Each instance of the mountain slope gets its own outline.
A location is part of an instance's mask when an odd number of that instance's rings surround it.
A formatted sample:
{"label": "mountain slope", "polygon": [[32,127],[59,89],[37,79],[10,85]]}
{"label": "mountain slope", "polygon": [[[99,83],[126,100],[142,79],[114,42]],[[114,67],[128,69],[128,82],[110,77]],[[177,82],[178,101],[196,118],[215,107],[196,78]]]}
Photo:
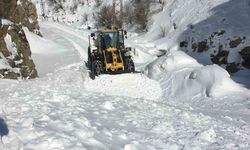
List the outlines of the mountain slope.
{"label": "mountain slope", "polygon": [[[167,1],[167,3],[164,10],[154,16],[150,30],[145,36],[150,36],[152,41],[154,40],[159,49],[180,49],[186,52],[203,64],[217,64],[221,66],[231,73],[234,73],[241,70],[246,70],[249,72],[249,54],[248,54],[250,42],[249,24],[250,17],[249,15],[250,11],[249,0],[244,0],[240,1],[234,0],[213,0],[209,1],[203,0],[198,1],[196,0],[185,1],[179,0],[174,1]],[[164,38],[159,37],[163,29],[165,33],[166,37]]]}

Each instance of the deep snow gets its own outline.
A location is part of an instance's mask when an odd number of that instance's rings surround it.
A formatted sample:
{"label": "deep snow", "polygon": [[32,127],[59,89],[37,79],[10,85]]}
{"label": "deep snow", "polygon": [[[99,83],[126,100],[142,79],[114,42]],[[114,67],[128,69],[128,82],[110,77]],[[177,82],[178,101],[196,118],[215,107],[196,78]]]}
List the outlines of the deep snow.
{"label": "deep snow", "polygon": [[[158,59],[153,55],[156,50],[153,43],[146,43],[135,36],[131,36],[127,43],[136,47],[135,59],[136,67],[144,71],[152,80],[141,74],[107,75],[102,75],[93,81],[89,77],[84,62],[86,58],[87,36],[90,31],[76,30],[64,25],[44,22],[41,26],[41,32],[45,33],[43,38],[37,36],[26,30],[25,32],[30,43],[33,54],[32,56],[40,73],[40,78],[26,81],[0,80],[0,90],[1,100],[0,117],[4,119],[9,128],[9,135],[3,137],[3,142],[0,146],[1,149],[121,149],[127,150],[132,149],[250,149],[250,143],[250,101],[249,91],[232,81],[227,73],[221,68],[217,66],[202,66],[193,59],[182,52],[176,51],[171,51],[165,56]],[[145,71],[142,66],[148,66]],[[44,52],[42,47],[46,48]],[[111,90],[106,90],[111,87]]]}
{"label": "deep snow", "polygon": [[[181,149],[185,150],[194,149],[250,149],[250,91],[243,86],[234,82],[226,71],[217,65],[211,65],[205,66],[199,63],[210,64],[206,54],[197,56],[197,60],[178,50],[179,38],[193,24],[201,22],[214,15],[210,9],[230,0],[190,0],[185,3],[181,0],[168,0],[163,11],[152,16],[149,32],[143,35],[138,35],[134,33],[129,33],[129,38],[126,42],[128,46],[134,47],[133,56],[137,70],[143,73],[116,75],[102,75],[95,80],[91,80],[88,75],[88,71],[83,63],[87,58],[88,35],[92,31],[79,29],[85,29],[88,25],[93,26],[94,22],[92,16],[88,21],[71,23],[78,20],[83,20],[85,14],[91,15],[90,13],[98,10],[95,6],[95,2],[89,0],[89,5],[78,5],[74,13],[69,12],[72,7],[82,0],[66,1],[63,5],[66,11],[53,12],[51,7],[46,4],[46,11],[49,11],[50,19],[48,19],[73,24],[69,26],[57,23],[40,22],[42,38],[24,29],[32,50],[32,57],[36,65],[39,75],[38,79],[23,81],[4,80],[0,78],[0,122],[2,118],[9,129],[9,134],[3,137],[0,143],[0,149],[6,150],[13,149],[35,149],[39,150],[48,149],[113,149],[138,150],[151,149]],[[249,72],[244,70],[232,76],[234,80],[240,83],[248,83]],[[166,28],[168,37],[158,40],[161,25]],[[0,58],[0,67],[8,67],[7,61]],[[39,0],[31,0],[37,4],[38,12],[41,13]],[[159,58],[155,56],[165,50],[167,54]],[[173,23],[177,23],[177,29],[174,29]],[[104,2],[109,4],[110,0]],[[10,47],[12,42],[8,42]]]}

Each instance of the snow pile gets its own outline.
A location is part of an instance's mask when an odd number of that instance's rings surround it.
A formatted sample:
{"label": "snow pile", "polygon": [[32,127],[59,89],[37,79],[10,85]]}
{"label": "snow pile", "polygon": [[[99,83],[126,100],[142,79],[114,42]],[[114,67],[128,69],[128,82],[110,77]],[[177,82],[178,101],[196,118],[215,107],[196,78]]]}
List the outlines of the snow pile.
{"label": "snow pile", "polygon": [[199,67],[201,66],[196,60],[189,56],[184,53],[185,52],[179,51],[172,51],[172,52],[167,54],[164,56],[157,59],[153,62],[146,68],[146,72],[149,76],[150,77],[155,79],[161,74],[164,72],[172,72],[177,71],[182,69],[186,69],[194,67]]}
{"label": "snow pile", "polygon": [[86,78],[84,84],[85,88],[89,91],[101,93],[108,95],[118,96],[122,96],[136,98],[148,99],[152,99],[152,100],[160,98],[162,96],[161,89],[159,83],[155,81],[150,79],[144,75],[142,74],[124,74],[120,75],[102,75],[93,80],[89,78]]}
{"label": "snow pile", "polygon": [[217,65],[205,66],[200,65],[196,60],[181,51],[172,51],[171,53],[158,59],[152,63],[146,68],[145,73],[150,77],[159,81],[163,85],[161,85],[165,92],[166,97],[184,98],[186,99],[199,96],[200,97],[216,97],[225,95],[231,92],[239,92],[244,90],[240,86],[231,80],[230,76],[227,71]]}

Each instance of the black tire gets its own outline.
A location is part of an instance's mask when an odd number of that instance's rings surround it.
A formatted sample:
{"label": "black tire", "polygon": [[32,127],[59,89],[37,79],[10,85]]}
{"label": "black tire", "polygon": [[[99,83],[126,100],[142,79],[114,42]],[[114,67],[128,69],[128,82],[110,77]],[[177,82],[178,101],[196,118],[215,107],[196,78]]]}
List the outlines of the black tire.
{"label": "black tire", "polygon": [[131,73],[129,72],[135,72],[135,68],[133,60],[130,58],[126,58],[125,61],[125,72]]}
{"label": "black tire", "polygon": [[99,60],[95,60],[92,64],[92,70],[91,70],[94,75],[97,76],[98,76],[103,73],[103,65],[101,61]]}

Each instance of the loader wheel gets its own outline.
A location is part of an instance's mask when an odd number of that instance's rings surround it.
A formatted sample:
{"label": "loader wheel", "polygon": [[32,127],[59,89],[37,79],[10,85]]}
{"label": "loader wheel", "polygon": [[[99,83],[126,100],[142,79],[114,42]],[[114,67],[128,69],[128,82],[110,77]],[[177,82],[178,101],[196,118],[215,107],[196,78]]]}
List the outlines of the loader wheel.
{"label": "loader wheel", "polygon": [[135,68],[133,60],[131,58],[127,58],[126,60],[125,58],[125,72],[130,72],[128,73],[132,72],[135,72]]}
{"label": "loader wheel", "polygon": [[101,61],[97,60],[95,60],[92,64],[92,72],[93,72],[95,76],[99,76],[103,71],[103,66]]}

